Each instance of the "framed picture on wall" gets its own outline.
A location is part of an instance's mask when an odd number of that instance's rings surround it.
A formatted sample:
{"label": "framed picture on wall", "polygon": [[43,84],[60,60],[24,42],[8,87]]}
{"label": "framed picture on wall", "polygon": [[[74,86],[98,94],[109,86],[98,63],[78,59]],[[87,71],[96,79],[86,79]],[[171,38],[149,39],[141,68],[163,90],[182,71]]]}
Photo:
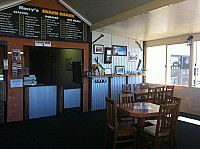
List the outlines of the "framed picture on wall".
{"label": "framed picture on wall", "polygon": [[110,68],[104,68],[104,71],[105,75],[112,75],[112,69]]}
{"label": "framed picture on wall", "polygon": [[112,62],[112,48],[105,47],[104,59],[104,63],[107,64],[113,63]]}
{"label": "framed picture on wall", "polygon": [[127,56],[127,46],[122,46],[115,45],[111,46],[113,47],[113,56]]}
{"label": "framed picture on wall", "polygon": [[67,60],[66,58],[66,71],[72,71],[72,65],[73,59],[72,58],[68,58]]}
{"label": "framed picture on wall", "polygon": [[115,73],[118,75],[124,75],[125,73],[125,71],[124,66],[115,66]]}
{"label": "framed picture on wall", "polygon": [[94,54],[103,54],[104,52],[104,45],[102,45],[94,44],[93,48],[94,50]]}
{"label": "framed picture on wall", "polygon": [[138,53],[133,52],[129,52],[129,61],[136,62],[138,59]]}

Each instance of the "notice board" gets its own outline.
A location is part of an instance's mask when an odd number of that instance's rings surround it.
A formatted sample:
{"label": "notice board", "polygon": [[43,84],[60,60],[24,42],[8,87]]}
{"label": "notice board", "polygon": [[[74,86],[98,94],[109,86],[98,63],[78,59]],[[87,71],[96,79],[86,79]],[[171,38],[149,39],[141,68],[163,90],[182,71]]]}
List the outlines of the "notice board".
{"label": "notice board", "polygon": [[26,5],[20,5],[1,11],[0,12],[0,36],[18,37],[25,38],[41,39],[48,40],[64,41],[77,42],[81,42],[85,43],[88,42],[89,28],[90,27],[86,24],[80,19],[72,13],[49,9],[38,7]]}

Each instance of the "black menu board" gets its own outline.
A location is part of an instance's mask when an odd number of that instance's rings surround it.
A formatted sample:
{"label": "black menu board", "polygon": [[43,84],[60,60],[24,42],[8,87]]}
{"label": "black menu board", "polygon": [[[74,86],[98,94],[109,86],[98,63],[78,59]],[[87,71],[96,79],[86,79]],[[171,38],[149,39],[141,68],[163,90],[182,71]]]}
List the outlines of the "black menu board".
{"label": "black menu board", "polygon": [[6,10],[0,11],[0,36],[9,36],[14,37],[31,38],[49,40],[80,42],[88,42],[89,28],[90,27],[73,14],[69,12],[65,12],[37,7],[25,5],[20,5],[16,6]]}

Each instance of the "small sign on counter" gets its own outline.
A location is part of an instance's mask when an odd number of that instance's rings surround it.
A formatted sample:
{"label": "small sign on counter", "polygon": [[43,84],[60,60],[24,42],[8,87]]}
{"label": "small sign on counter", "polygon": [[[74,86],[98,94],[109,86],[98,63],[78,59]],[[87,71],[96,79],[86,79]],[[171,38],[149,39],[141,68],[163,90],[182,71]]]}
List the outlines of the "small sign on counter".
{"label": "small sign on counter", "polygon": [[10,87],[12,88],[19,87],[23,87],[22,80],[23,79],[13,79],[15,80],[10,80]]}

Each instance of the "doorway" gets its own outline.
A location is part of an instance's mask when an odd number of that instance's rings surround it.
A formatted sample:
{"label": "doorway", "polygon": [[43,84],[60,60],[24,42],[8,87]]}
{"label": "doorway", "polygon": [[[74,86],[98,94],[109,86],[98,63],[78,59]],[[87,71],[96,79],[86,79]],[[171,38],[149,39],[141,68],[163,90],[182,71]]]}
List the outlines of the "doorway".
{"label": "doorway", "polygon": [[[63,85],[64,93],[64,108],[81,108],[82,106],[82,76],[83,60],[83,56],[84,54],[82,49],[74,49],[62,48],[46,47],[24,46],[24,65],[25,69],[29,70],[29,75],[36,75],[37,85]],[[79,95],[75,98],[77,99],[71,97],[70,95]],[[77,100],[76,102],[74,101]]]}
{"label": "doorway", "polygon": [[3,60],[6,59],[7,59],[7,42],[5,41],[0,41],[0,123],[3,123],[7,121],[7,101],[6,103],[7,99],[7,70],[4,70],[4,65]]}

